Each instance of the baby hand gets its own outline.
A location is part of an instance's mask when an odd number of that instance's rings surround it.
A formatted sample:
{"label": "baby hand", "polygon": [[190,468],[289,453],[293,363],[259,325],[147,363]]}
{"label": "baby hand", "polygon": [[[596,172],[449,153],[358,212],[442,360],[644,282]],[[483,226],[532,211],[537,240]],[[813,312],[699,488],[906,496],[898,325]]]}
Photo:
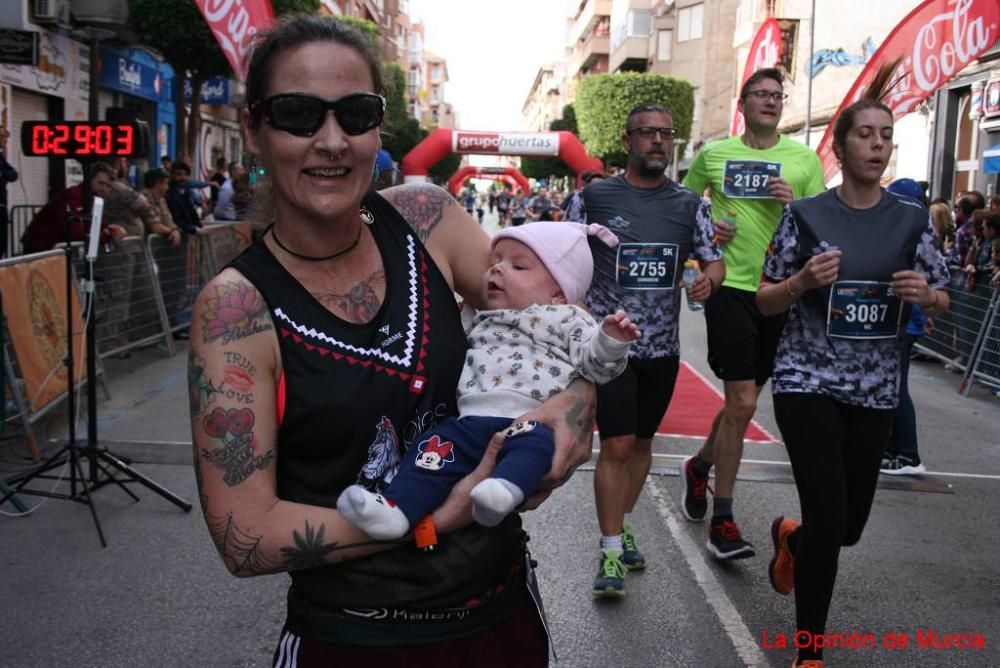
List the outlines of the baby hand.
{"label": "baby hand", "polygon": [[619,341],[627,343],[641,338],[641,333],[635,324],[631,321],[623,310],[619,309],[616,313],[612,314],[606,316],[601,327],[602,331],[610,337]]}

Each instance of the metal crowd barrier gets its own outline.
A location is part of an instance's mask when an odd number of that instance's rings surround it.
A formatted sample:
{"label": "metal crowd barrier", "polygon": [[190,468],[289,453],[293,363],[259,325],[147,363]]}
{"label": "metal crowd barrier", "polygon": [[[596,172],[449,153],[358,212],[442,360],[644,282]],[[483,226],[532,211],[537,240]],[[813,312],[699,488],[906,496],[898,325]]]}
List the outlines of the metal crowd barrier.
{"label": "metal crowd barrier", "polygon": [[974,379],[996,391],[1000,386],[1000,318],[998,318],[998,305],[1000,305],[1000,290],[994,289],[983,324],[973,350],[972,363],[967,370],[962,382],[961,390],[963,395],[968,396],[971,391],[972,384],[969,380]]}
{"label": "metal crowd barrier", "polygon": [[9,227],[7,241],[7,252],[6,257],[13,257],[22,253],[21,237],[35,215],[42,207],[42,205],[17,205],[10,208],[8,217]]}
{"label": "metal crowd barrier", "polygon": [[[194,299],[206,283],[251,242],[250,225],[238,222],[211,224],[196,235],[184,235],[181,244],[174,248],[161,236],[129,237],[102,246],[94,263],[94,300],[92,316],[95,320],[96,346],[99,359],[126,353],[135,348],[163,344],[169,357],[176,353],[175,334],[189,326]],[[42,415],[29,415],[16,362],[8,347],[2,361],[12,397],[11,405],[28,429],[31,422]],[[81,242],[75,242],[72,265],[76,281],[87,280],[88,268]],[[52,255],[52,250],[44,253],[24,255],[0,262],[27,262]]]}
{"label": "metal crowd barrier", "polygon": [[[985,384],[1000,387],[1000,374],[996,368],[1000,357],[1000,338],[995,331],[997,290],[989,283],[989,276],[980,276],[976,280],[971,291],[966,289],[966,273],[962,270],[952,266],[952,276],[948,288],[950,307],[948,311],[933,318],[934,327],[932,331],[918,340],[914,347],[920,352],[938,359],[964,375],[961,390],[967,396],[971,383],[966,382],[972,376]],[[987,371],[977,370],[977,365],[986,365]]]}

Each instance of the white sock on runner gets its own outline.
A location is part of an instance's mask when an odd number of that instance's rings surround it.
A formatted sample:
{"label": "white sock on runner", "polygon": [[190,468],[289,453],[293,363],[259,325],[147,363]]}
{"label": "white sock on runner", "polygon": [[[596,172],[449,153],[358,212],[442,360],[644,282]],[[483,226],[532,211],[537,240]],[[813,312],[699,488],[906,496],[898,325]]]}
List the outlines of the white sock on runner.
{"label": "white sock on runner", "polygon": [[619,553],[619,554],[623,552],[622,536],[620,534],[612,536],[602,536],[600,542],[602,550],[609,551],[613,551]]}

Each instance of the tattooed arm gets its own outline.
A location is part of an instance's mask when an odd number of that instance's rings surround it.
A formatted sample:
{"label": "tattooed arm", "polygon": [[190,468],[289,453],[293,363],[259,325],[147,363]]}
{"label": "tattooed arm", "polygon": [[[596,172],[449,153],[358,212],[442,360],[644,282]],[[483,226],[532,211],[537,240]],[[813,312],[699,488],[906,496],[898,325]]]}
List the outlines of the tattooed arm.
{"label": "tattooed arm", "polygon": [[237,271],[228,268],[207,285],[196,301],[192,321],[189,366],[189,388],[195,469],[204,516],[213,540],[229,571],[240,577],[305,568],[351,559],[394,547],[397,543],[376,543],[332,509],[279,500],[276,490],[277,426],[276,403],[276,380],[280,375],[280,358],[273,324],[261,295]]}
{"label": "tattooed arm", "polygon": [[490,238],[471,216],[444,190],[431,184],[413,183],[386,189],[379,192],[395,207],[414,230],[426,247],[453,290],[463,297],[466,302],[475,307],[485,306],[485,288],[483,278],[488,267]]}

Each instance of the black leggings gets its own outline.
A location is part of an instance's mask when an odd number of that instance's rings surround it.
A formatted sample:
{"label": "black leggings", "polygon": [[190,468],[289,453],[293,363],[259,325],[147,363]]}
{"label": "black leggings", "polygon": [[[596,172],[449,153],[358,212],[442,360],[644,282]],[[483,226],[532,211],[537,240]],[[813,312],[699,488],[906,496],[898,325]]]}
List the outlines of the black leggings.
{"label": "black leggings", "polygon": [[[895,410],[872,409],[845,404],[821,395],[811,394],[776,394],[773,399],[775,414],[791,463],[801,505],[802,525],[789,540],[794,550],[794,576],[797,631],[805,631],[817,636],[824,633],[838,566],[840,547],[857,544],[870,513],[879,474],[880,461],[891,432]],[[822,658],[822,648],[800,649],[799,660]]]}

